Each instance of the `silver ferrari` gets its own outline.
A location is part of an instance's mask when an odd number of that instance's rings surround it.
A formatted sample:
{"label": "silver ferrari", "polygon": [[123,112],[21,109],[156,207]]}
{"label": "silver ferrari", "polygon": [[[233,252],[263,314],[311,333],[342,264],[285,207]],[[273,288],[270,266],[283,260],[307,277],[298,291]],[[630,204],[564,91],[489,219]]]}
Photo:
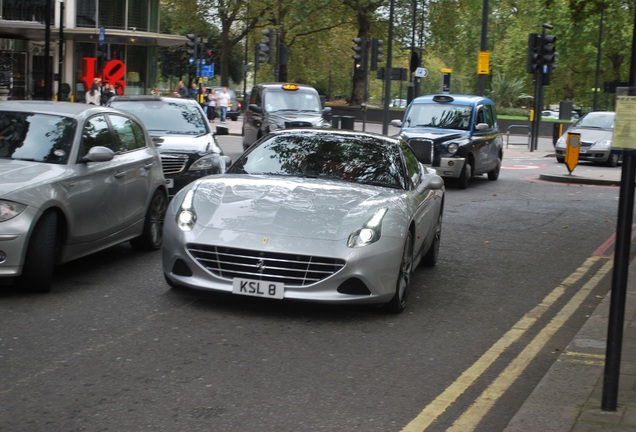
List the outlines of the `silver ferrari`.
{"label": "silver ferrari", "polygon": [[405,308],[410,288],[412,271],[420,264],[431,266],[436,264],[439,250],[445,189],[442,178],[419,162],[406,142],[377,134],[332,130],[288,129],[267,135],[246,152],[224,174],[208,176],[193,182],[178,193],[170,203],[165,220],[162,256],[165,278],[170,286],[209,290],[274,299],[290,299],[323,302],[361,304],[384,303],[389,311],[400,312]]}

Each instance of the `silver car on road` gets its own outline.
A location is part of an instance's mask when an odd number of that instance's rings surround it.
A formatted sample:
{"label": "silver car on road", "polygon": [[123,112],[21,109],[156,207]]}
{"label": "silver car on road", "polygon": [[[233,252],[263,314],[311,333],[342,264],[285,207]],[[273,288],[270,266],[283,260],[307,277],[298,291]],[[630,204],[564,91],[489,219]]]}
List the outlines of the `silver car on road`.
{"label": "silver car on road", "polygon": [[41,101],[11,101],[0,103],[0,284],[16,280],[21,287],[37,292],[50,291],[54,266],[129,240],[133,247],[144,250],[155,250],[161,247],[163,222],[167,205],[167,192],[160,159],[149,135],[136,117],[116,110],[92,105]]}

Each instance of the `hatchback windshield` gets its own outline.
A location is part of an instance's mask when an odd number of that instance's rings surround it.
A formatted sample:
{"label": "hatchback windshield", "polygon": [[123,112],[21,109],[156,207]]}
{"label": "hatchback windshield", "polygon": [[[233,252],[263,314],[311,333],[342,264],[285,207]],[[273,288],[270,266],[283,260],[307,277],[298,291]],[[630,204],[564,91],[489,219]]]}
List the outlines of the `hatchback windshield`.
{"label": "hatchback windshield", "polygon": [[607,129],[614,129],[614,122],[615,112],[594,112],[586,115],[579,120],[574,124],[574,127],[594,128]]}
{"label": "hatchback windshield", "polygon": [[271,90],[266,93],[264,97],[264,101],[265,111],[269,112],[284,111],[300,111],[320,113],[321,107],[319,98],[316,94],[300,91],[283,91],[285,90],[275,91]]}
{"label": "hatchback windshield", "polygon": [[193,135],[200,135],[208,133],[205,122],[207,121],[196,105],[189,103],[177,103],[157,100],[149,101],[125,101],[113,100],[109,106],[130,112],[138,116],[146,128],[152,133],[180,134]]}
{"label": "hatchback windshield", "polygon": [[422,127],[443,128],[448,129],[469,130],[472,111],[471,106],[463,105],[454,105],[430,103],[424,104],[412,104],[406,116],[405,123],[405,127],[409,128]]}
{"label": "hatchback windshield", "polygon": [[0,112],[0,157],[21,160],[58,164],[66,164],[71,151],[76,128],[76,120],[66,117],[52,115],[29,113]]}

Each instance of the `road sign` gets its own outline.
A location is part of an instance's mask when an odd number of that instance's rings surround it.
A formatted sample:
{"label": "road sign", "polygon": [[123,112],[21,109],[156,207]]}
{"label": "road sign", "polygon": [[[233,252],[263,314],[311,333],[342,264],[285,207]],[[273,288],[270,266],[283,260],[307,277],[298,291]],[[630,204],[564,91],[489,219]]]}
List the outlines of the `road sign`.
{"label": "road sign", "polygon": [[105,31],[104,27],[100,27],[99,38],[99,45],[103,45],[105,41]]}
{"label": "road sign", "polygon": [[580,141],[581,133],[568,133],[566,144],[565,162],[570,174],[571,174],[578,164],[579,160]]}
{"label": "road sign", "polygon": [[213,78],[214,76],[214,64],[208,65],[202,64],[201,67],[201,75],[202,77]]}
{"label": "road sign", "polygon": [[415,76],[417,77],[424,78],[428,76],[428,71],[427,69],[422,67],[418,67],[415,71]]}

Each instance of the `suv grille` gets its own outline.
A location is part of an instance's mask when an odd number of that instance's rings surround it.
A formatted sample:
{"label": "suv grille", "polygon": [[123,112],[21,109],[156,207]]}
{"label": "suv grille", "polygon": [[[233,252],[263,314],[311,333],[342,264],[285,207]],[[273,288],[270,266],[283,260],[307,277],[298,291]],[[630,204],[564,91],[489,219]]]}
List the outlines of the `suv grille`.
{"label": "suv grille", "polygon": [[432,164],[434,156],[434,146],[432,140],[416,139],[412,139],[408,142],[415,154],[417,159],[421,162],[425,164]]}
{"label": "suv grille", "polygon": [[172,175],[177,174],[181,172],[185,169],[188,159],[187,155],[164,153],[161,154],[162,167],[164,175]]}
{"label": "suv grille", "polygon": [[306,286],[322,280],[338,272],[345,264],[344,260],[313,256],[256,251],[226,247],[195,244],[188,244],[188,251],[204,268],[216,276],[227,279],[232,279],[236,277],[277,282],[281,282],[288,286]]}

